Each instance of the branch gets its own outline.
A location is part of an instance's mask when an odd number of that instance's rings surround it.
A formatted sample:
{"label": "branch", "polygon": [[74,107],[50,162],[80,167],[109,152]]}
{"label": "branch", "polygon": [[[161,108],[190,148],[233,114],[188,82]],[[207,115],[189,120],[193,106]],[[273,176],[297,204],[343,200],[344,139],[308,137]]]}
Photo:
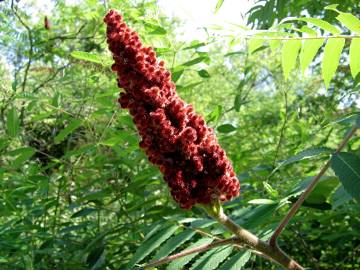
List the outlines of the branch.
{"label": "branch", "polygon": [[263,256],[268,258],[274,262],[288,270],[304,270],[304,268],[291,258],[276,245],[272,246],[266,242],[263,241],[249,231],[245,229],[238,225],[225,214],[223,210],[219,201],[213,201],[213,203],[209,205],[202,205],[206,212],[224,226],[230,231],[238,238],[237,243],[240,243],[254,250],[259,253]]}
{"label": "branch", "polygon": [[199,253],[217,247],[225,245],[234,244],[239,240],[238,238],[234,237],[234,238],[219,240],[215,242],[208,244],[201,245],[201,246],[186,250],[183,251],[174,255],[172,255],[150,263],[142,265],[143,268],[148,268],[158,266],[169,262],[182,257],[195,253]]}
{"label": "branch", "polygon": [[67,64],[59,68],[50,76],[44,81],[42,82],[31,91],[34,93],[38,92],[38,90],[45,86],[45,85],[51,81],[56,78],[56,77],[59,73],[60,72],[69,66],[71,65],[69,64]]}
{"label": "branch", "polygon": [[[308,186],[304,192],[295,203],[291,208],[287,214],[283,219],[277,228],[272,236],[269,241],[270,245],[275,247],[276,245],[277,239],[292,217],[293,217],[304,201],[314,188],[317,183],[327,170],[330,166],[331,162],[331,157]],[[340,152],[346,145],[351,138],[356,132],[358,128],[356,124],[355,124],[351,130],[339,145],[337,149],[334,154],[336,154]]]}

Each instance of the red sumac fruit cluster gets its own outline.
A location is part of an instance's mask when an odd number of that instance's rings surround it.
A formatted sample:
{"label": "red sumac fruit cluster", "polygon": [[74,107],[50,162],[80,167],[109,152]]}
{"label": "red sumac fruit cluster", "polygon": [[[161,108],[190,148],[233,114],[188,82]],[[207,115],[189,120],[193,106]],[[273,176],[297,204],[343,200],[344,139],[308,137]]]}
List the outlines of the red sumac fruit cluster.
{"label": "red sumac fruit cluster", "polygon": [[195,113],[192,105],[187,104],[177,95],[175,85],[171,80],[171,73],[165,69],[163,61],[157,60],[155,51],[150,47],[144,47],[141,42],[137,33],[131,30],[116,11],[110,10],[103,20],[107,25],[107,41],[115,62],[112,66],[112,70],[117,73],[118,86],[124,89],[118,100],[122,108],[128,109],[141,137],[140,147],[144,149],[150,162],[158,166],[163,174],[175,201],[184,209],[189,209],[195,204],[209,204],[213,198],[218,198],[223,201],[229,200],[239,194],[239,182],[233,170],[232,164],[219,144],[212,128],[207,127],[202,116]]}

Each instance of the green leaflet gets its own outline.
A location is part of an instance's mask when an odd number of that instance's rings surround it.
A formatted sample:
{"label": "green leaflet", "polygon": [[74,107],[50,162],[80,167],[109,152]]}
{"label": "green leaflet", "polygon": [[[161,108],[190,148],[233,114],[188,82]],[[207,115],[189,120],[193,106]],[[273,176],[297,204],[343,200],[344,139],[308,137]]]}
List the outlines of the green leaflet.
{"label": "green leaflet", "polygon": [[58,133],[58,135],[54,138],[55,144],[57,144],[61,142],[70,134],[79,127],[82,123],[82,121],[78,119],[72,119],[68,125],[62,130]]}
{"label": "green leaflet", "polygon": [[250,39],[248,42],[248,50],[250,54],[254,52],[263,45],[264,41],[264,39],[254,38],[255,39]]}
{"label": "green leaflet", "polygon": [[14,107],[10,109],[7,114],[7,123],[6,121],[7,127],[7,134],[12,137],[16,137],[19,133],[20,129],[20,123],[16,109]]}
{"label": "green leaflet", "polygon": [[310,40],[305,40],[302,46],[301,51],[299,56],[300,62],[301,70],[303,74],[314,58],[320,48],[324,42],[324,40],[320,39],[308,39]]}
{"label": "green leaflet", "polygon": [[8,153],[11,156],[17,156],[11,163],[11,167],[17,169],[15,168],[19,168],[23,163],[27,161],[35,154],[35,150],[31,147],[22,147],[24,148],[19,148]]}
{"label": "green leaflet", "polygon": [[360,70],[360,38],[353,38],[350,45],[349,57],[350,61],[350,68],[352,76],[355,79],[358,74],[359,74]]}
{"label": "green leaflet", "polygon": [[231,124],[224,124],[219,126],[218,125],[217,130],[221,133],[229,133],[234,131],[238,129],[237,128]]}
{"label": "green leaflet", "polygon": [[221,105],[217,105],[215,109],[210,113],[206,116],[206,119],[207,123],[214,122],[215,122],[215,124],[218,122],[222,114],[222,107]]}
{"label": "green leaflet", "polygon": [[[191,254],[178,259],[171,262],[166,269],[167,270],[177,270],[181,269],[189,262],[195,257],[199,254],[194,253],[196,254]],[[188,250],[197,247],[207,244],[209,244],[214,240],[211,238],[202,238],[193,244],[189,246],[186,250]]]}
{"label": "green leaflet", "polygon": [[247,252],[240,252],[233,256],[224,263],[219,269],[220,270],[239,270],[247,263],[251,256],[251,252],[249,251],[245,251]]}
{"label": "green leaflet", "polygon": [[288,77],[291,71],[295,66],[296,65],[296,61],[301,45],[301,41],[299,40],[287,40],[283,42],[282,53],[282,66],[285,79],[288,79]]}
{"label": "green leaflet", "polygon": [[215,8],[215,13],[218,12],[218,11],[221,7],[224,1],[225,0],[218,0]]}
{"label": "green leaflet", "polygon": [[153,259],[153,260],[157,260],[162,258],[168,255],[173,251],[179,246],[191,238],[195,233],[195,231],[191,230],[184,230],[186,231],[181,232],[178,234],[169,239],[161,248],[156,254]]}
{"label": "green leaflet", "polygon": [[191,270],[204,270],[202,269],[211,270],[216,269],[220,263],[226,259],[232,253],[233,247],[234,246],[220,246],[220,247],[209,250],[196,261],[195,262],[190,269]]}
{"label": "green leaflet", "polygon": [[279,40],[268,40],[268,44],[269,44],[270,48],[274,53],[279,46],[280,48],[281,42],[280,40]]}
{"label": "green leaflet", "polygon": [[340,12],[342,11],[337,10],[337,8],[338,4],[335,4],[325,7],[325,9],[332,10],[340,14],[335,18],[338,20],[344,25],[352,32],[357,33],[355,34],[360,34],[360,21],[357,17],[350,13]]}
{"label": "green leaflet", "polygon": [[314,25],[335,35],[340,34],[341,32],[339,29],[327,22],[323,20],[316,18],[308,18],[305,17],[296,19],[293,20],[298,20],[313,24]]}
{"label": "green leaflet", "polygon": [[348,193],[360,203],[360,158],[354,154],[348,153],[340,153],[333,156],[331,160],[331,167],[339,178],[347,193]]}
{"label": "green leaflet", "polygon": [[96,54],[80,51],[73,51],[71,54],[71,56],[77,59],[85,61],[92,62],[98,64],[99,64],[103,65],[102,56]]}
{"label": "green leaflet", "polygon": [[199,76],[203,78],[208,78],[212,76],[208,73],[208,71],[204,69],[203,69],[202,69],[197,72]]}
{"label": "green leaflet", "polygon": [[343,38],[331,38],[333,39],[328,39],[328,40],[325,46],[322,64],[322,74],[326,89],[328,89],[331,80],[335,73],[338,66],[342,50],[345,44],[345,39]]}
{"label": "green leaflet", "polygon": [[159,231],[153,236],[142,243],[136,251],[132,258],[128,264],[126,269],[133,269],[134,265],[139,262],[143,259],[154,250],[158,247],[165,241],[178,229],[178,225],[173,225],[171,226],[163,229]]}

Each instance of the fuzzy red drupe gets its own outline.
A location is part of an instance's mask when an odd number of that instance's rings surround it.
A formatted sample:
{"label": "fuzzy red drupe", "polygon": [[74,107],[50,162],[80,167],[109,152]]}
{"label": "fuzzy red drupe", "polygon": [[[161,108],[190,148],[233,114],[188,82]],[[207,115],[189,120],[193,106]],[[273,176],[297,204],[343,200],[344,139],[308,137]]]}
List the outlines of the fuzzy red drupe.
{"label": "fuzzy red drupe", "polygon": [[118,74],[118,86],[126,91],[120,93],[119,102],[122,108],[128,108],[141,137],[140,147],[144,149],[150,162],[158,166],[163,174],[175,201],[184,209],[189,209],[195,204],[209,204],[213,198],[218,198],[223,201],[227,201],[239,194],[239,182],[233,170],[232,164],[219,144],[212,128],[207,127],[202,116],[195,113],[192,105],[188,105],[177,95],[175,85],[171,80],[171,73],[164,68],[164,62],[157,60],[155,52],[152,48],[143,46],[137,33],[131,30],[116,11],[112,10],[105,16],[104,21],[107,25],[107,41],[115,62],[111,68]]}

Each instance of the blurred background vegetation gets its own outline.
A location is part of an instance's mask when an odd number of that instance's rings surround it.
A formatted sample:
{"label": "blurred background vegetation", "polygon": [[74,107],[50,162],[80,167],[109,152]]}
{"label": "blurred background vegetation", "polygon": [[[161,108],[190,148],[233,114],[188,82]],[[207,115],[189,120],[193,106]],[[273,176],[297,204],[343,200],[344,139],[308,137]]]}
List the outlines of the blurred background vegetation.
{"label": "blurred background vegetation", "polygon": [[[109,8],[119,9],[129,24],[140,33],[144,43],[155,47],[159,57],[165,60],[178,87],[178,93],[208,120],[209,125],[215,128],[221,144],[232,161],[241,183],[241,196],[224,206],[228,212],[241,225],[266,239],[289,207],[326,160],[330,149],[334,149],[349,129],[359,111],[359,81],[351,78],[346,57],[342,57],[336,75],[327,91],[324,87],[316,59],[304,77],[295,69],[288,80],[283,78],[280,54],[265,45],[250,54],[244,42],[233,33],[217,28],[203,30],[209,35],[203,40],[184,40],[176,30],[184,24],[183,19],[163,14],[154,0],[77,1],[71,4],[61,0],[52,2],[52,9],[45,15],[38,2],[22,1],[0,1],[0,269],[124,269],[135,254],[139,263],[171,253],[160,248],[171,235],[189,234],[174,246],[178,252],[205,236],[212,238],[227,236],[223,229],[215,224],[198,208],[184,212],[173,202],[158,170],[147,162],[147,158],[138,146],[139,139],[127,111],[121,110],[116,102],[119,90],[110,68],[111,58],[107,50],[103,17]],[[360,225],[359,204],[346,193],[333,172],[329,170],[279,240],[281,247],[309,269],[360,269]],[[324,19],[337,25],[334,11],[324,9],[326,5],[338,3],[339,10],[360,16],[360,6],[357,0],[301,1],[268,0],[255,2],[247,14],[247,26],[256,29],[267,29],[285,17],[305,15]],[[169,266],[168,269],[227,269],[225,259],[239,252],[234,249],[210,266],[206,264],[210,257],[200,255]],[[243,269],[278,269],[260,257],[252,256],[243,261]],[[98,55],[99,62],[81,60],[73,55],[75,50]],[[360,139],[355,137],[345,149],[355,155],[360,155]],[[210,1],[205,8],[215,9],[216,1]],[[274,171],[283,160],[289,161]],[[307,155],[295,155],[308,149]],[[50,27],[43,25],[46,16]]]}

